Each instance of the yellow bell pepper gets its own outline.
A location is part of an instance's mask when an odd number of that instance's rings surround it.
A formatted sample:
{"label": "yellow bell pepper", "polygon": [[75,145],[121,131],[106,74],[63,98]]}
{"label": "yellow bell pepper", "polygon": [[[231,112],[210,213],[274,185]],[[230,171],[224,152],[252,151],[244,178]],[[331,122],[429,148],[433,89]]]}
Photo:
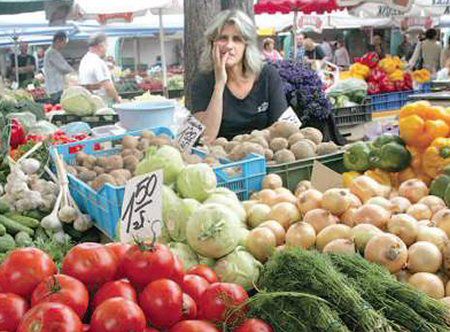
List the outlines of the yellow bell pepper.
{"label": "yellow bell pepper", "polygon": [[388,56],[387,56],[379,62],[379,67],[383,69],[387,74],[391,74],[398,68],[398,64],[397,63],[392,57]]}
{"label": "yellow bell pepper", "polygon": [[441,137],[435,139],[431,144],[425,151],[422,158],[422,168],[425,174],[432,178],[434,178],[441,173],[442,169],[446,166],[450,164],[450,138],[445,138]]}
{"label": "yellow bell pepper", "polygon": [[352,75],[350,71],[342,71],[344,72],[340,72],[339,77],[341,80],[345,80],[353,77],[352,76]]}
{"label": "yellow bell pepper", "polygon": [[389,79],[392,81],[403,81],[404,77],[404,72],[400,69],[396,69],[393,73],[389,74]]}
{"label": "yellow bell pepper", "polygon": [[371,72],[370,68],[367,66],[360,63],[354,63],[354,64],[350,66],[350,72],[353,78],[354,77],[362,77],[365,79],[369,77]]}
{"label": "yellow bell pepper", "polygon": [[396,173],[397,175],[397,186],[406,181],[412,179],[419,179],[421,180],[428,185],[431,183],[432,179],[427,175],[420,171],[415,171],[412,167],[408,167],[408,168],[398,173]]}
{"label": "yellow bell pepper", "polygon": [[392,59],[396,65],[398,69],[404,69],[406,66],[407,65],[406,62],[402,61],[398,56],[394,56]]}
{"label": "yellow bell pepper", "polygon": [[412,73],[412,77],[416,82],[421,83],[425,83],[430,81],[431,79],[431,72],[426,69],[420,69],[422,70],[417,70]]}
{"label": "yellow bell pepper", "polygon": [[345,172],[342,174],[343,180],[343,186],[349,188],[351,184],[355,178],[361,175],[361,173],[354,171],[348,171],[350,172]]}
{"label": "yellow bell pepper", "polygon": [[388,186],[392,186],[391,180],[390,173],[377,168],[375,169],[366,171],[364,174],[365,175],[370,177],[375,180],[379,183]]}
{"label": "yellow bell pepper", "polygon": [[407,145],[424,149],[429,146],[433,140],[439,137],[446,137],[450,132],[450,113],[442,107],[433,107],[427,102],[421,101],[404,106],[400,111],[399,120],[400,135]]}

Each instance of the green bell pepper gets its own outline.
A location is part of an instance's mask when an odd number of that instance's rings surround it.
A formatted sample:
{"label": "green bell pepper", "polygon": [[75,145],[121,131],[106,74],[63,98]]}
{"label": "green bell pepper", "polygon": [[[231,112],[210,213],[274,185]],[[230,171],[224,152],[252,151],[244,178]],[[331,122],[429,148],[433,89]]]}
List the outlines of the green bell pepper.
{"label": "green bell pepper", "polygon": [[345,168],[350,171],[364,172],[370,168],[370,162],[369,158],[370,156],[371,150],[368,144],[363,142],[357,142],[352,144],[351,144],[345,152],[343,157],[344,163]]}
{"label": "green bell pepper", "polygon": [[374,168],[379,168],[385,171],[394,172],[399,172],[409,167],[412,158],[410,152],[406,148],[402,139],[395,135],[382,135],[372,142],[370,157],[370,166]]}
{"label": "green bell pepper", "polygon": [[446,190],[449,187],[450,183],[450,176],[445,174],[441,174],[432,181],[430,187],[430,194],[441,198],[444,199]]}

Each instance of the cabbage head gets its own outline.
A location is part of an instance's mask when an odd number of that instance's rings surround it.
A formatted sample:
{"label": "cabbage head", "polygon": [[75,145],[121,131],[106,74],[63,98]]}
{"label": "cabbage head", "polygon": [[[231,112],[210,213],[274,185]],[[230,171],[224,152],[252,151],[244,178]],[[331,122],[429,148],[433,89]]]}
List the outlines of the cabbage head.
{"label": "cabbage head", "polygon": [[198,256],[199,260],[199,264],[208,266],[212,268],[215,265],[216,261],[215,259],[206,257],[199,255]]}
{"label": "cabbage head", "polygon": [[216,189],[217,183],[216,176],[212,168],[208,165],[204,163],[198,163],[200,164],[189,165],[184,168],[179,175],[177,179],[177,187],[178,191],[183,197],[196,199],[197,201],[202,202],[207,199],[209,194],[212,190]]}
{"label": "cabbage head", "polygon": [[225,256],[236,248],[240,240],[240,236],[236,235],[243,226],[239,219],[230,209],[220,204],[207,204],[198,209],[189,219],[186,228],[186,236],[188,244],[200,255],[211,258],[219,258]]}
{"label": "cabbage head", "polygon": [[218,187],[216,188],[210,192],[210,195],[220,195],[225,196],[234,200],[239,201],[239,199],[236,194],[231,190],[225,187]]}
{"label": "cabbage head", "polygon": [[217,194],[213,194],[208,197],[208,199],[204,201],[204,204],[214,203],[221,204],[229,208],[238,216],[239,220],[245,224],[246,220],[247,217],[246,212],[241,203],[237,200],[235,200],[229,196],[225,195]]}
{"label": "cabbage head", "polygon": [[182,242],[186,242],[186,225],[189,218],[197,209],[201,207],[200,203],[192,199],[180,199],[172,189],[164,185],[163,190],[163,221],[166,229],[170,237],[173,241]]}
{"label": "cabbage head", "polygon": [[199,260],[197,254],[186,244],[178,242],[172,242],[168,244],[168,245],[173,254],[175,254],[178,258],[182,260],[185,269],[187,270],[194,266],[199,264]]}
{"label": "cabbage head", "polygon": [[78,86],[74,86],[66,89],[63,93],[61,99],[61,104],[64,110],[68,114],[72,114],[80,116],[87,116],[93,114],[97,108],[92,99],[91,93],[86,89],[82,87]]}
{"label": "cabbage head", "polygon": [[158,149],[157,147],[150,147],[147,152],[143,160],[141,160],[137,166],[135,173],[137,175],[141,175],[149,173],[157,170],[162,168],[164,175],[164,184],[169,185],[175,183],[177,177],[184,167],[184,163],[181,155],[179,151],[175,148],[171,146],[163,146]]}
{"label": "cabbage head", "polygon": [[247,290],[254,288],[254,284],[258,281],[262,264],[257,260],[248,252],[242,247],[238,246],[235,250],[226,256],[218,260],[213,268],[222,282],[235,283],[240,285]]}

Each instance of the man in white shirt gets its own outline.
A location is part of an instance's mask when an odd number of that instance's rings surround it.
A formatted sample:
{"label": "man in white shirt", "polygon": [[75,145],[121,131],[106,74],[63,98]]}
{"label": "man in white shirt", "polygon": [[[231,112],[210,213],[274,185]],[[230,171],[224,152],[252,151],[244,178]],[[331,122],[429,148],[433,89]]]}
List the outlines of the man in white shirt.
{"label": "man in white shirt", "polygon": [[65,80],[64,79],[66,74],[73,72],[73,68],[69,65],[60,52],[67,44],[67,35],[63,31],[55,33],[52,45],[46,52],[44,58],[44,70],[46,90],[54,104],[59,103],[64,87]]}
{"label": "man in white shirt", "polygon": [[89,50],[82,59],[79,68],[79,83],[93,93],[101,97],[107,104],[111,104],[113,102],[120,103],[121,99],[112,81],[110,72],[105,61],[102,59],[106,56],[107,46],[107,38],[105,34],[98,34],[91,37],[89,41]]}

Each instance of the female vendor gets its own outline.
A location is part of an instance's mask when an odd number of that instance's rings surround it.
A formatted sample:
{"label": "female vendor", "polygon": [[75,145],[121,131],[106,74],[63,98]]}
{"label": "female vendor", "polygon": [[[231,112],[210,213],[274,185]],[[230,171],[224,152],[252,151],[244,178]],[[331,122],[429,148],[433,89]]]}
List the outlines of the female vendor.
{"label": "female vendor", "polygon": [[192,93],[192,109],[197,119],[201,121],[206,127],[204,137],[207,142],[212,142],[218,137],[224,137],[230,139],[239,134],[248,133],[256,129],[260,130],[268,127],[276,121],[288,107],[282,88],[282,81],[276,69],[265,63],[257,44],[257,30],[252,20],[244,12],[227,10],[218,14],[205,33],[206,43],[200,61],[200,73],[193,84]]}

